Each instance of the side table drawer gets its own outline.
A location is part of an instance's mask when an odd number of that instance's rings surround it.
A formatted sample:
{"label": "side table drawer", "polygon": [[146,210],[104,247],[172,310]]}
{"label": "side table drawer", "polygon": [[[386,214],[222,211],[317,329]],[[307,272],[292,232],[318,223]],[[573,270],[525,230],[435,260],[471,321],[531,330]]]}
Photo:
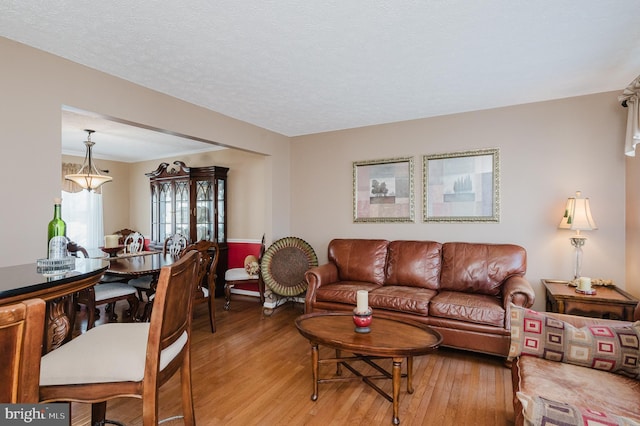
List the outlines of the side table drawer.
{"label": "side table drawer", "polygon": [[564,310],[566,314],[597,318],[620,320],[628,319],[625,313],[625,307],[623,306],[612,304],[602,304],[586,302],[574,300],[564,300]]}

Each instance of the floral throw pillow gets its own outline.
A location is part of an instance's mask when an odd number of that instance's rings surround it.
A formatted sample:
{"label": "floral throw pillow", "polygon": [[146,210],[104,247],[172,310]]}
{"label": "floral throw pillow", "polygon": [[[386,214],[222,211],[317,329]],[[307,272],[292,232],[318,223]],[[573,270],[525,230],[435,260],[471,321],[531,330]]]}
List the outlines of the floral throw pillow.
{"label": "floral throw pillow", "polygon": [[517,392],[517,398],[521,401],[523,408],[524,421],[525,426],[552,425],[575,426],[638,426],[640,423],[628,418],[619,416],[613,414],[576,406],[557,401],[553,401],[539,396],[531,397],[520,392]]}
{"label": "floral throw pillow", "polygon": [[566,322],[548,316],[543,313],[513,305],[511,305],[511,343],[509,360],[521,355],[535,356],[553,361],[564,362],[621,374],[636,379],[640,379],[640,321],[628,326],[616,326],[594,325],[578,328]]}

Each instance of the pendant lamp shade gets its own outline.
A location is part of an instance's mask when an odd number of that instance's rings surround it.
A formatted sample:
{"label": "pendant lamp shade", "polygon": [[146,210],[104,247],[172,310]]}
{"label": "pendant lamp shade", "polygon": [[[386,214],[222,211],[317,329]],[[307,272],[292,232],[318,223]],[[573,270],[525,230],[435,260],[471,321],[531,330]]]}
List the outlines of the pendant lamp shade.
{"label": "pendant lamp shade", "polygon": [[72,181],[88,191],[93,191],[105,183],[112,181],[112,177],[101,174],[93,162],[92,153],[92,147],[96,144],[91,141],[91,135],[95,131],[86,129],[88,135],[87,139],[84,143],[86,147],[85,159],[81,168],[77,173],[66,175],[65,179]]}

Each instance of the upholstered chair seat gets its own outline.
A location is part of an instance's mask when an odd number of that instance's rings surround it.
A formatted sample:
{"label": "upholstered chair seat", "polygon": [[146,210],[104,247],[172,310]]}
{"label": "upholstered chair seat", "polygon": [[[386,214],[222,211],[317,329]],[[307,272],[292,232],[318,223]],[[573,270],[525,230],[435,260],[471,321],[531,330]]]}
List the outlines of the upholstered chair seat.
{"label": "upholstered chair seat", "polygon": [[[150,323],[135,323],[131,324],[111,323],[95,327],[82,335],[82,339],[76,338],[43,356],[41,361],[40,386],[137,381],[142,381],[144,374]],[[160,372],[164,369],[181,351],[187,341],[187,332],[183,331],[181,338],[160,352]],[[81,353],[83,357],[77,357]],[[95,368],[97,364],[101,368]]]}
{"label": "upholstered chair seat", "polygon": [[225,273],[225,281],[236,281],[253,280],[257,280],[259,277],[257,273],[255,275],[251,275],[247,272],[245,268],[234,268],[228,269]]}

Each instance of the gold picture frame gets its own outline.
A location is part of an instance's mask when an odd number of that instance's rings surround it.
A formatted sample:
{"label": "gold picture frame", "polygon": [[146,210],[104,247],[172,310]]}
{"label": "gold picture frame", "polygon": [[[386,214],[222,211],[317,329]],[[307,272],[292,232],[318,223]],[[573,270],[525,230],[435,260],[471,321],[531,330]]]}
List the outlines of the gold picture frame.
{"label": "gold picture frame", "polygon": [[389,223],[414,222],[414,181],[413,177],[414,167],[413,157],[399,158],[353,162],[353,219],[355,223]]}
{"label": "gold picture frame", "polygon": [[499,148],[486,149],[423,156],[423,181],[424,185],[423,202],[423,222],[500,222]]}

